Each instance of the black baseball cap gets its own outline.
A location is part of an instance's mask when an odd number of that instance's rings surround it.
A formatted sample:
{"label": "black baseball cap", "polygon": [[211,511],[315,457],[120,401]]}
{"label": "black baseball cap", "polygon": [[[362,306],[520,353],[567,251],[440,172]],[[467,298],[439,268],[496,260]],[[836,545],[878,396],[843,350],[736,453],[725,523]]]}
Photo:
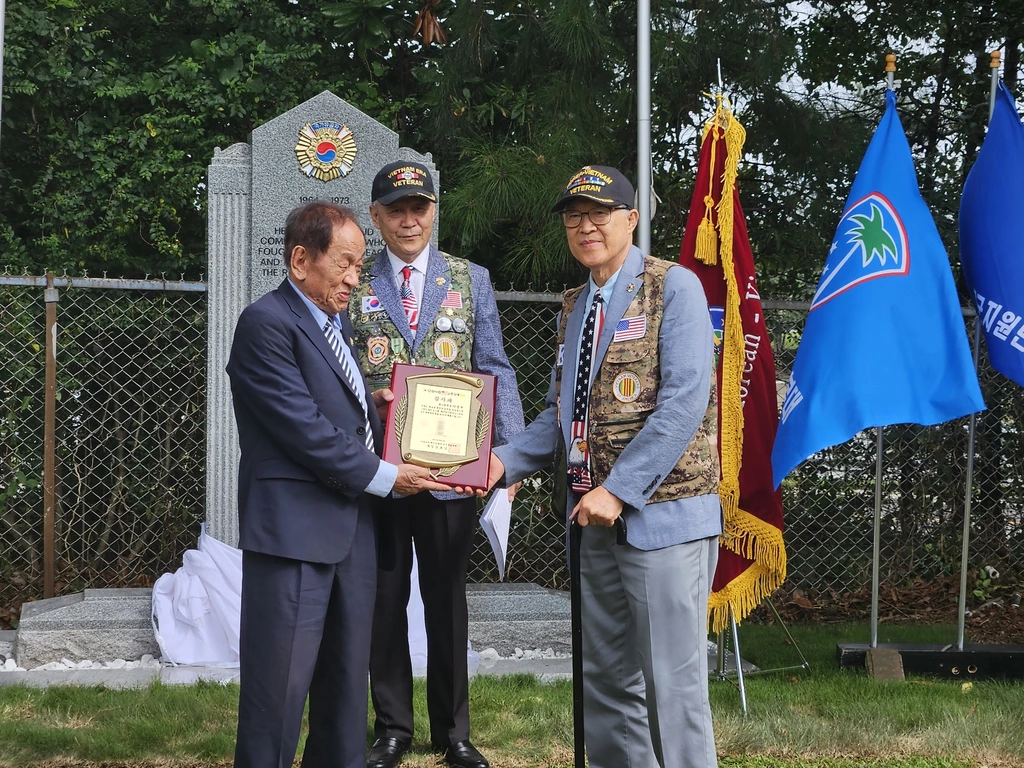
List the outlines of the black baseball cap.
{"label": "black baseball cap", "polygon": [[634,208],[635,192],[629,180],[615,168],[607,166],[589,165],[584,167],[571,178],[558,201],[552,209],[553,214],[560,212],[575,199],[588,199],[608,207],[625,206],[630,209]]}
{"label": "black baseball cap", "polygon": [[409,161],[397,161],[384,166],[376,175],[373,181],[371,191],[371,202],[388,205],[402,198],[412,196],[419,197],[436,203],[437,200],[431,175],[423,165]]}

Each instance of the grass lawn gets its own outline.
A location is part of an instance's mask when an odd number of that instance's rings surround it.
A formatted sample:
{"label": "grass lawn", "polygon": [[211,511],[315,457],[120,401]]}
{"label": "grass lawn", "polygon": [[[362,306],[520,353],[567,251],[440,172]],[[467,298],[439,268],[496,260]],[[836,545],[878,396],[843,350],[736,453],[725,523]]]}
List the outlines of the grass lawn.
{"label": "grass lawn", "polygon": [[[839,671],[835,661],[836,641],[863,641],[868,635],[865,625],[795,626],[792,631],[814,669],[747,678],[749,715],[744,719],[733,684],[713,682],[710,690],[722,768],[966,768],[1024,766],[1024,683],[976,682],[965,691],[961,683],[920,678],[901,683],[878,684],[861,672]],[[0,688],[0,765],[81,768],[175,768],[229,765],[234,743],[237,687],[208,684],[187,688],[157,685],[139,691],[114,691],[97,688]],[[571,684],[541,685],[531,677],[475,678],[471,687],[474,742],[490,757],[495,768],[572,768]],[[762,666],[794,665],[798,659],[779,628],[749,625],[740,630],[744,656]],[[419,680],[416,687],[417,746],[403,764],[411,766],[440,766],[440,761],[426,749],[425,685]],[[882,627],[880,641],[946,642],[956,634],[952,627]]]}

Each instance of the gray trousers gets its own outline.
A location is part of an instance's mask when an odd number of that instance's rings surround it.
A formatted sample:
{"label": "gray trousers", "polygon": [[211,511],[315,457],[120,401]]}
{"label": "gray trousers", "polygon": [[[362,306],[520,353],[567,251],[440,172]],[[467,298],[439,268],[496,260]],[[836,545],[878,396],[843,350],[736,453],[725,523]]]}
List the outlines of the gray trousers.
{"label": "gray trousers", "polygon": [[582,530],[581,565],[585,738],[590,768],[714,768],[717,764],[708,694],[707,629],[707,602],[718,554],[718,538],[714,537],[651,551],[616,544],[614,529],[589,526]]}

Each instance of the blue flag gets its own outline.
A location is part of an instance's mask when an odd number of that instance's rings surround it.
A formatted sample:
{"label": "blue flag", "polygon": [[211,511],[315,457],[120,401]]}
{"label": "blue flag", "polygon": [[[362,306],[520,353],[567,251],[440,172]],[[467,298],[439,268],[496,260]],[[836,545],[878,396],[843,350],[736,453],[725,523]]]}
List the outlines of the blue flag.
{"label": "blue flag", "polygon": [[994,111],[983,146],[965,184],[961,201],[959,223],[962,266],[986,335],[986,344],[992,366],[1019,384],[1024,385],[1024,241],[1024,130],[1009,90],[1000,82]]}
{"label": "blue flag", "polygon": [[918,187],[911,152],[895,108],[895,92],[886,92],[886,111],[872,138],[853,185],[810,308],[783,406],[772,457],[774,485],[814,452],[844,442],[866,428],[901,423],[936,424],[984,409],[947,255]]}

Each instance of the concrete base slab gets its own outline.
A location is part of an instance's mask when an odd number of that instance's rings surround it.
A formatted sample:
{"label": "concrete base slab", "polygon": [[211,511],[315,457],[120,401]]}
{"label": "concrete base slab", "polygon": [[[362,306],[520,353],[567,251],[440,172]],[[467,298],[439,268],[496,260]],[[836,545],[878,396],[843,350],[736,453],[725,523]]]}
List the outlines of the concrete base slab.
{"label": "concrete base slab", "polygon": [[75,661],[87,660],[137,659],[147,654],[158,658],[160,650],[154,636],[151,620],[151,589],[88,589],[80,593],[26,603],[22,606],[15,655],[18,665],[27,669],[66,658]]}
{"label": "concrete base slab", "polygon": [[476,650],[495,648],[501,656],[511,656],[516,649],[551,649],[560,653],[571,652],[570,596],[568,592],[544,588],[533,584],[479,584],[466,586],[469,614],[469,637]]}
{"label": "concrete base slab", "polygon": [[14,658],[14,647],[16,643],[17,634],[17,630],[0,630],[0,664],[8,658]]}

